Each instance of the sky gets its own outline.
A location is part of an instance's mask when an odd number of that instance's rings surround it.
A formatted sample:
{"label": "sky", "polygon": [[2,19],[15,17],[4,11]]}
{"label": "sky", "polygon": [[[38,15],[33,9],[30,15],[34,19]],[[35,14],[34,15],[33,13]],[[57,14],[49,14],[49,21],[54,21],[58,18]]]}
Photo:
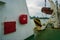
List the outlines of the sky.
{"label": "sky", "polygon": [[[42,13],[41,10],[42,7],[45,7],[45,0],[26,0],[29,12],[30,16],[34,16],[38,17],[36,16],[41,17],[50,17],[50,15]],[[46,5],[48,7],[50,7],[50,5],[48,1],[49,0],[47,0]],[[52,0],[55,1],[57,0]]]}

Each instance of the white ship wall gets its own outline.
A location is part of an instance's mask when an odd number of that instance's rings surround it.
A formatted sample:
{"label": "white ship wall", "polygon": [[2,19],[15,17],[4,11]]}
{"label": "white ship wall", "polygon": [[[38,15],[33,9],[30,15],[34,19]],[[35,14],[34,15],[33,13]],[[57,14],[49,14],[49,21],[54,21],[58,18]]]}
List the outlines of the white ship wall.
{"label": "white ship wall", "polygon": [[[1,1],[6,2],[6,4],[2,6],[0,4],[0,40],[23,40],[33,34],[33,26],[35,26],[31,24],[30,21],[29,15],[26,3],[26,0],[0,0]],[[6,21],[16,21],[16,32],[5,35],[4,34],[4,27],[3,22]],[[18,20],[19,15],[23,13],[26,13],[28,16],[28,24],[25,25],[21,25]]]}

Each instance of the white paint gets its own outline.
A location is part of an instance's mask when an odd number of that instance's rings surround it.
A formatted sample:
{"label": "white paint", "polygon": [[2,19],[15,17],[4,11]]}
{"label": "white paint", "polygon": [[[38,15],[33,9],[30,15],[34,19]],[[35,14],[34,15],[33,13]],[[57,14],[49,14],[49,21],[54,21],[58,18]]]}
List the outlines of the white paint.
{"label": "white paint", "polygon": [[0,40],[1,40],[2,34],[2,32],[3,28],[2,30],[3,26],[2,28],[3,22],[2,24],[2,19],[3,13],[2,15],[3,11],[2,12],[3,8],[2,7],[4,6],[0,6]]}
{"label": "white paint", "polygon": [[[60,10],[57,10],[57,3],[54,3],[52,0],[48,0],[51,6],[51,9],[53,9],[53,13],[52,13],[52,16],[50,17],[49,21],[50,21],[50,24],[51,22],[54,24],[54,28],[60,28],[59,23],[60,20],[59,20],[59,17],[58,17],[59,15],[58,15]],[[50,18],[53,17],[53,18]],[[53,22],[52,19],[53,19]],[[55,18],[53,19],[53,18]],[[58,8],[59,9],[59,8]],[[55,20],[54,20],[55,19]]]}
{"label": "white paint", "polygon": [[[0,40],[23,40],[33,34],[33,32],[34,24],[33,26],[30,22],[28,10],[26,4],[26,0],[0,0],[6,2],[6,4],[2,6],[0,6],[0,24],[1,22],[0,27]],[[5,35],[3,34],[4,30],[3,31],[4,27],[3,22],[5,21],[16,21],[16,32],[9,34]],[[28,24],[24,25],[21,25],[18,20],[19,15],[24,13],[28,15]]]}

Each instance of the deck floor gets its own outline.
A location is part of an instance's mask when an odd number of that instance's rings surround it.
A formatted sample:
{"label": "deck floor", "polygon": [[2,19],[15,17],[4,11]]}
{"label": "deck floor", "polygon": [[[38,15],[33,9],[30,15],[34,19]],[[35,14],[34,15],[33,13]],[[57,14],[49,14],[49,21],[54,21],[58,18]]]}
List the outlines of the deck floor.
{"label": "deck floor", "polygon": [[41,31],[38,32],[36,36],[32,36],[25,40],[60,40],[60,29],[58,29],[46,28],[45,30]]}

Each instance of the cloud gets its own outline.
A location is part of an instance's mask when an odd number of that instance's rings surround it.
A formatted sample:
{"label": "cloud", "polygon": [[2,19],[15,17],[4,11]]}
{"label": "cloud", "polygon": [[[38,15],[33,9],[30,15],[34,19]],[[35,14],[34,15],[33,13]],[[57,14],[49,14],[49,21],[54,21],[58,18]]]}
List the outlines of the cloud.
{"label": "cloud", "polygon": [[27,1],[27,5],[30,6],[38,6],[39,3],[40,5],[43,4],[44,0],[25,0]]}
{"label": "cloud", "polygon": [[29,12],[31,16],[36,16],[40,15],[41,11],[40,13],[41,8],[39,7],[29,7]]}
{"label": "cloud", "polygon": [[26,0],[29,11],[30,16],[37,16],[42,17],[47,15],[43,13],[42,14],[41,9],[44,5],[44,0]]}

